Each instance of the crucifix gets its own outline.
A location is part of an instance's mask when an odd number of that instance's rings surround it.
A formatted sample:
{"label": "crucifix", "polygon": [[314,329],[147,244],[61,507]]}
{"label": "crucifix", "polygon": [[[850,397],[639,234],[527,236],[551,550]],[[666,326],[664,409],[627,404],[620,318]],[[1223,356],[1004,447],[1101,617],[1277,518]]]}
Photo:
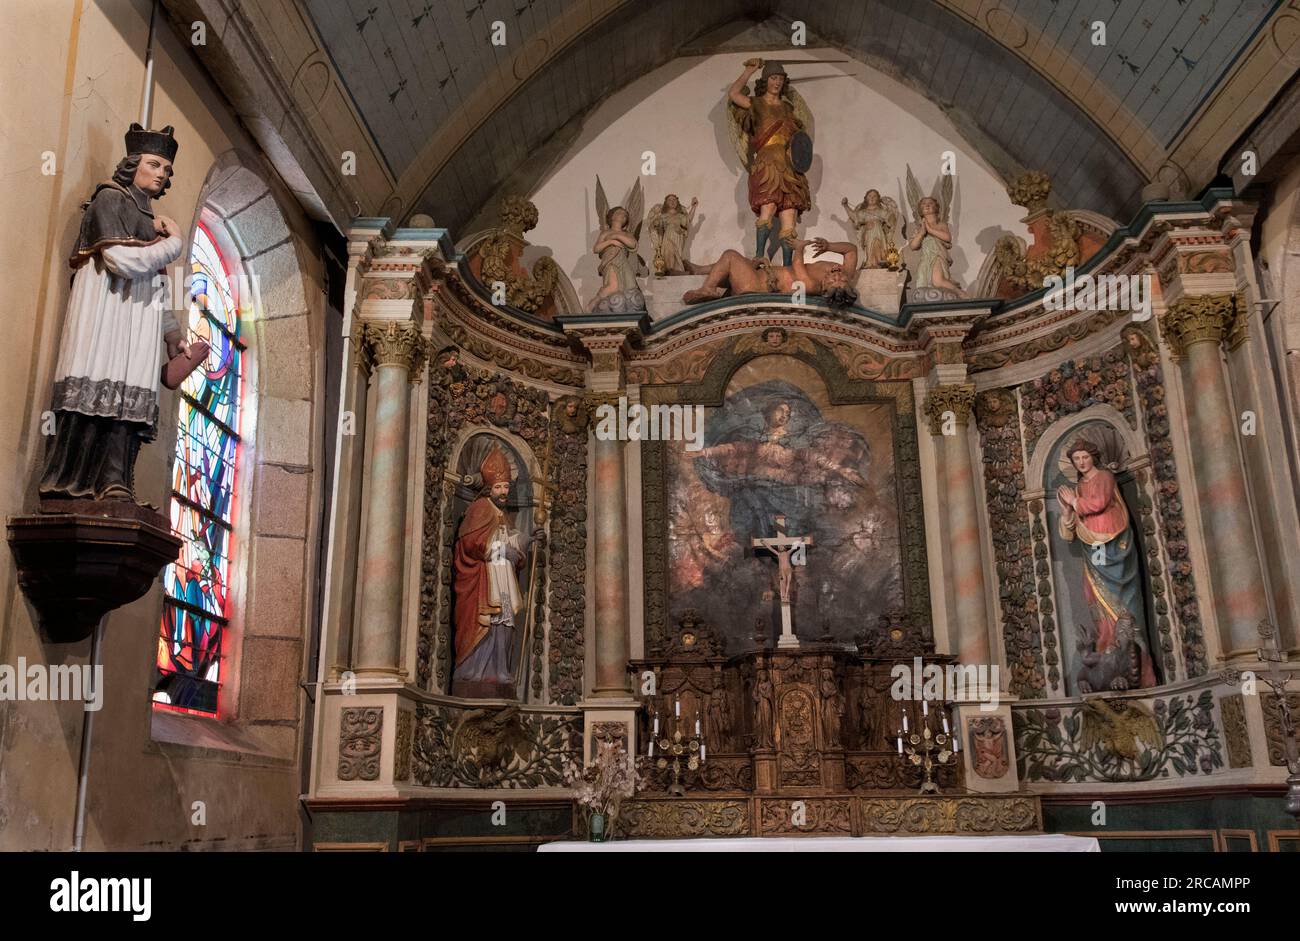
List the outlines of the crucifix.
{"label": "crucifix", "polygon": [[779,513],[775,518],[777,533],[775,537],[751,539],[754,549],[764,549],[773,553],[778,559],[778,583],[780,592],[782,620],[782,634],[777,644],[778,648],[799,648],[799,641],[793,630],[792,623],[791,592],[793,577],[793,565],[803,565],[807,548],[813,544],[812,536],[790,536],[785,533],[786,517]]}

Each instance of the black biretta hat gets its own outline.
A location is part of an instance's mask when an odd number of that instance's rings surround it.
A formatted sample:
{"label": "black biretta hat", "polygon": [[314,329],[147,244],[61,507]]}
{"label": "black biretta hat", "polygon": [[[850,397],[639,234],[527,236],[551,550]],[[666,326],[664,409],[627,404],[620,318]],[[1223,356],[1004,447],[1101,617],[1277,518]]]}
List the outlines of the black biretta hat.
{"label": "black biretta hat", "polygon": [[127,156],[138,154],[147,153],[164,157],[170,161],[174,161],[178,149],[178,145],[173,135],[173,126],[167,126],[158,131],[143,129],[140,124],[133,122],[125,136]]}

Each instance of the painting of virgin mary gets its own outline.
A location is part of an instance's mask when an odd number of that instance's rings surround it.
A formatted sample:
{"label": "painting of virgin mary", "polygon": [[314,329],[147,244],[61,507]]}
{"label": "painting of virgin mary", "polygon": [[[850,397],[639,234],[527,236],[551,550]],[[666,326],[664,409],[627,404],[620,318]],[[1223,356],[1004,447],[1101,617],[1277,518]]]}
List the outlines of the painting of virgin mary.
{"label": "painting of virgin mary", "polygon": [[809,637],[830,634],[838,643],[850,643],[863,624],[904,605],[904,595],[892,402],[838,404],[831,402],[825,381],[812,366],[792,356],[760,355],[735,370],[720,405],[706,407],[704,447],[690,452],[682,442],[669,442],[669,467],[666,475],[667,581],[671,619],[693,609],[722,635],[728,655],[751,645],[755,621],[773,629],[780,620],[780,572],[772,554],[754,550],[753,539],[775,536],[778,517],[784,517],[783,532],[812,539],[813,550],[789,571],[794,631]]}

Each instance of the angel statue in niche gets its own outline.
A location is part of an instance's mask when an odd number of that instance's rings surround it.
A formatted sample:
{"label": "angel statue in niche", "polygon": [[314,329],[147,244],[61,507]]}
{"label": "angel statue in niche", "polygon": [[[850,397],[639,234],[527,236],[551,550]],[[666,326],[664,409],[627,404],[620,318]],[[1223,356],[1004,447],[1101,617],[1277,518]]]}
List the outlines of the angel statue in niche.
{"label": "angel statue in niche", "polygon": [[899,215],[897,202],[889,197],[882,197],[878,190],[870,189],[864,195],[863,202],[856,207],[851,207],[847,198],[842,198],[841,202],[847,211],[849,220],[857,230],[863,257],[862,268],[885,268],[896,270],[899,265],[900,257],[893,239],[893,233],[897,231]]}
{"label": "angel statue in niche", "polygon": [[[792,86],[781,64],[754,58],[744,62],[745,69],[728,90],[728,121],[733,143],[748,173],[748,195],[751,211],[757,216],[755,258],[765,260],[773,254],[779,240],[785,266],[791,266],[795,248],[796,224],[802,213],[811,208],[810,188],[805,174],[811,165],[813,117],[805,101]],[[747,80],[761,68],[753,97],[747,93]],[[773,219],[779,219],[780,229],[776,240],[771,239]]]}
{"label": "angel statue in niche", "polygon": [[649,273],[636,251],[643,219],[644,199],[639,177],[634,184],[624,204],[610,208],[601,181],[597,176],[596,191],[597,212],[603,224],[592,250],[600,258],[598,270],[602,278],[602,285],[592,304],[591,311],[617,313],[646,311],[646,302],[636,277]]}
{"label": "angel statue in niche", "polygon": [[951,278],[948,251],[951,247],[952,239],[949,217],[953,197],[954,175],[942,173],[930,196],[923,196],[921,188],[909,166],[907,168],[907,198],[914,217],[913,230],[908,242],[908,247],[921,254],[917,266],[915,287],[944,289],[962,296],[962,287]]}
{"label": "angel statue in niche", "polygon": [[697,273],[698,266],[693,265],[687,257],[685,246],[698,204],[698,198],[692,198],[689,210],[684,209],[675,194],[668,194],[662,204],[657,204],[651,209],[648,217],[653,251],[653,264],[655,275],[659,277]]}

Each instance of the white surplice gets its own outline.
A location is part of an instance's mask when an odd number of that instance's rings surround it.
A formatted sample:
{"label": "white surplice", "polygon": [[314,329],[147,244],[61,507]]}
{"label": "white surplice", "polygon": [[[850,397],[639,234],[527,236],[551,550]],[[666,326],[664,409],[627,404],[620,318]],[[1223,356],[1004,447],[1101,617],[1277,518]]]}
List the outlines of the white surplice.
{"label": "white surplice", "polygon": [[164,358],[164,333],[180,329],[172,312],[166,308],[171,288],[166,274],[159,271],[178,259],[184,250],[184,241],[176,235],[145,246],[115,245],[103,247],[98,254],[103,263],[93,259],[80,267],[74,277],[55,376],[53,408],[156,426],[161,365]]}

